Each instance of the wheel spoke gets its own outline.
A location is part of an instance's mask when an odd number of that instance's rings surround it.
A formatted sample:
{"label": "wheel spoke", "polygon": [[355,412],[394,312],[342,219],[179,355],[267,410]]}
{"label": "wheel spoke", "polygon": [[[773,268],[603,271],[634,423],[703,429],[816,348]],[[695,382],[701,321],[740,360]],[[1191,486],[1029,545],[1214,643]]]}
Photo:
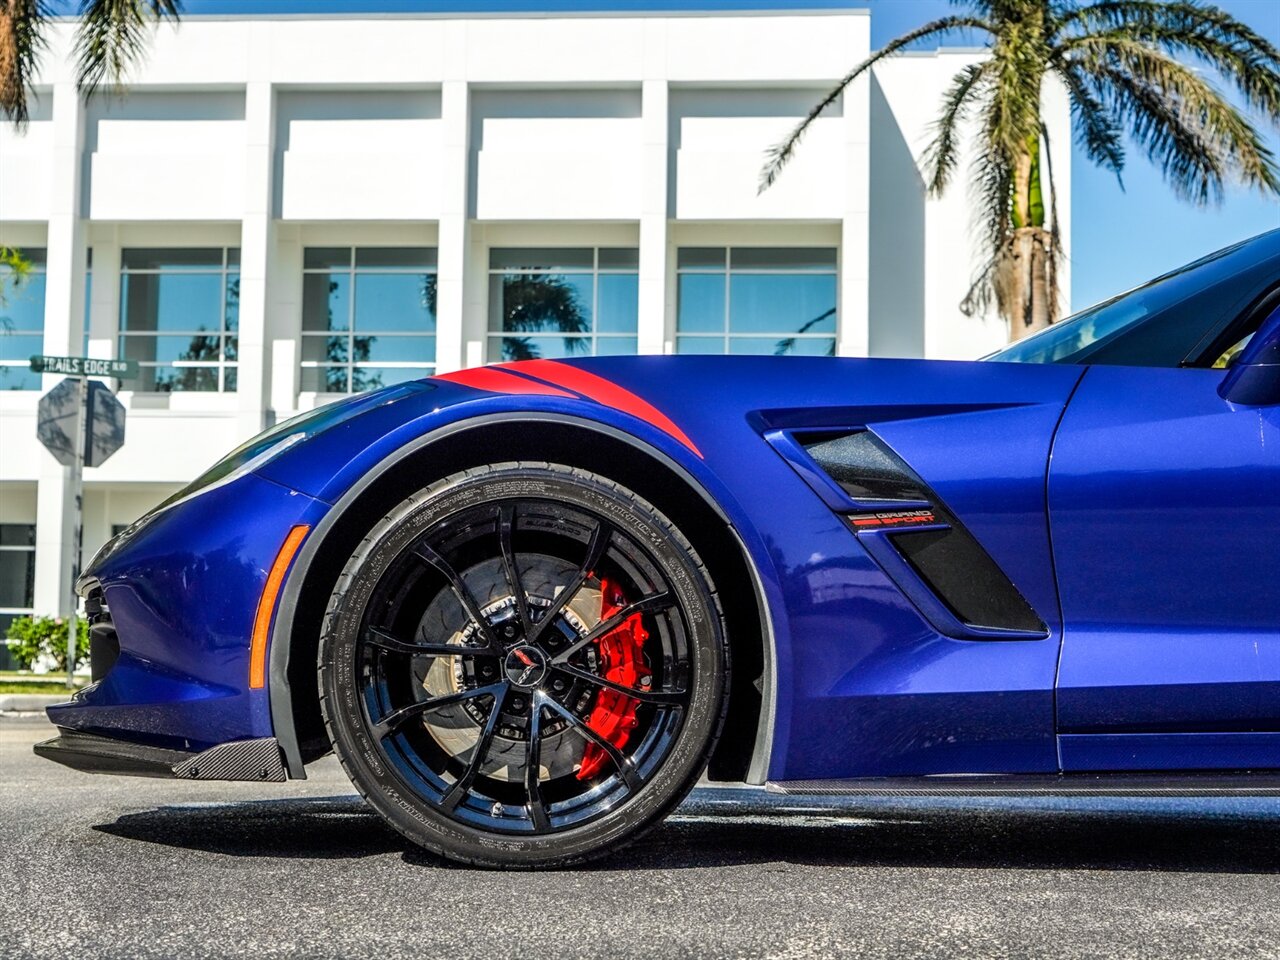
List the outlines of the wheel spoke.
{"label": "wheel spoke", "polygon": [[417,643],[404,641],[385,630],[375,627],[369,629],[365,637],[366,643],[389,651],[414,655],[449,656],[495,655],[497,651],[486,645]]}
{"label": "wheel spoke", "polygon": [[447,560],[433,548],[424,542],[415,547],[414,554],[437,570],[445,577],[469,618],[477,625],[489,646],[495,649],[500,649],[501,645],[481,611],[478,603],[461,577]]}
{"label": "wheel spoke", "polygon": [[523,589],[514,551],[513,540],[515,521],[515,509],[513,504],[504,504],[499,509],[498,529],[500,546],[507,580],[514,597],[522,635],[529,636],[531,624],[528,611],[527,596]]}
{"label": "wheel spoke", "polygon": [[509,686],[504,684],[501,692],[494,695],[491,707],[480,736],[475,746],[473,754],[465,772],[449,789],[442,798],[442,806],[449,811],[453,811],[468,793],[489,751]]}
{"label": "wheel spoke", "polygon": [[598,624],[587,633],[553,656],[552,664],[563,665],[572,655],[590,644],[598,641],[620,626],[633,615],[659,612],[675,605],[675,601],[670,592],[652,594],[626,606]]}
{"label": "wheel spoke", "polygon": [[578,571],[559,593],[538,622],[533,625],[528,637],[529,642],[535,642],[592,575],[596,566],[603,557],[612,535],[612,529],[605,521],[600,520],[590,536],[584,561]]}
{"label": "wheel spoke", "polygon": [[674,706],[682,706],[687,696],[687,692],[663,691],[652,691],[628,687],[569,664],[553,664],[553,668],[582,680],[619,693],[643,703],[667,707]]}
{"label": "wheel spoke", "polygon": [[525,781],[528,809],[536,831],[543,832],[549,829],[550,823],[540,791],[541,719],[544,707],[549,699],[540,690],[534,693],[531,709],[525,772]]}
{"label": "wheel spoke", "polygon": [[640,777],[631,762],[608,740],[594,730],[579,717],[549,696],[545,701],[545,705],[558,715],[567,720],[589,740],[600,748],[610,757],[627,787],[633,791],[640,786]]}
{"label": "wheel spoke", "polygon": [[412,703],[393,711],[372,726],[372,731],[379,740],[383,739],[406,721],[428,711],[455,704],[484,695],[496,696],[506,688],[506,682],[500,682]]}

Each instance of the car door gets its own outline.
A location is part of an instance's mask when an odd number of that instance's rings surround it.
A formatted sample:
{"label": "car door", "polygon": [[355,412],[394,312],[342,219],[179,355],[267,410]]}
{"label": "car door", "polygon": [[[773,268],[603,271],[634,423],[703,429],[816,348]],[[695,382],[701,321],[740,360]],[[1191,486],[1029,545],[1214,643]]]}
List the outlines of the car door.
{"label": "car door", "polygon": [[1218,396],[1223,370],[1098,365],[1088,368],[1067,408],[1054,443],[1047,487],[1051,534],[1064,622],[1064,638],[1057,687],[1057,718],[1063,770],[1196,770],[1280,767],[1280,421],[1280,406],[1237,406]]}

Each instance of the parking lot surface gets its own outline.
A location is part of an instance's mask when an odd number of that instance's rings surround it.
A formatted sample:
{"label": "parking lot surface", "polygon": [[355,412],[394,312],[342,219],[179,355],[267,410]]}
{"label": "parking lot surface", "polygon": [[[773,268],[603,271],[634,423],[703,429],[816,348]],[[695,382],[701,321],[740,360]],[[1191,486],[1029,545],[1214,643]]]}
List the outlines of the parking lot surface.
{"label": "parking lot surface", "polygon": [[592,867],[558,872],[508,874],[453,867],[411,847],[364,806],[331,758],[316,765],[310,780],[282,785],[213,784],[90,776],[33,757],[30,746],[54,732],[41,717],[0,717],[0,957],[484,957],[1027,957],[1280,957],[1280,804],[1279,800],[864,800],[854,804],[784,798],[731,788],[700,788],[668,822],[635,846]]}

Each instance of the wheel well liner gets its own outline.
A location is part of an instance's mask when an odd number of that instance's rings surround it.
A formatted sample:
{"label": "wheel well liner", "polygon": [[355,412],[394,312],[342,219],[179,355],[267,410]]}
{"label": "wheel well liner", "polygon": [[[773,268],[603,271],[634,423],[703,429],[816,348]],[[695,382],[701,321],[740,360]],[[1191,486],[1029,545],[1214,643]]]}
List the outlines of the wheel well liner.
{"label": "wheel well liner", "polygon": [[383,513],[431,481],[471,467],[502,460],[527,460],[562,463],[602,474],[636,492],[668,516],[693,544],[714,580],[723,608],[730,647],[730,706],[723,733],[710,761],[709,774],[715,780],[744,781],[750,772],[765,770],[772,716],[767,712],[772,651],[766,647],[771,631],[759,581],[739,537],[715,501],[693,478],[662,454],[619,431],[575,418],[514,414],[479,418],[433,433],[391,455],[343,497],[306,542],[283,592],[271,640],[268,678],[273,726],[286,755],[291,775],[303,776],[303,765],[327,753],[330,747],[321,718],[315,672],[323,614],[336,579],[352,550]]}

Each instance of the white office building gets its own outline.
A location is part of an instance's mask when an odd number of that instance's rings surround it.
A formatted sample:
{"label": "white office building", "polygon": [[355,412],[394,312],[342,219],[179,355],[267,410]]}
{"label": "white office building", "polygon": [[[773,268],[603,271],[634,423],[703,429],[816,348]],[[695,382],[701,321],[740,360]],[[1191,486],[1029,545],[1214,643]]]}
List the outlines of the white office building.
{"label": "white office building", "polygon": [[[850,66],[870,54],[870,15],[861,10],[811,12],[520,16],[194,17],[160,28],[126,98],[82,101],[74,88],[67,22],[57,24],[26,131],[0,129],[0,243],[21,248],[36,267],[22,286],[5,285],[0,324],[0,633],[15,613],[65,611],[72,537],[68,473],[36,440],[36,401],[61,378],[27,371],[32,353],[137,359],[143,376],[117,386],[128,413],[126,445],[106,463],[85,473],[85,558],[113,533],[263,426],[350,391],[503,359],[629,353],[780,353],[975,358],[1005,341],[996,316],[965,317],[958,308],[975,268],[964,173],[943,199],[925,196],[921,160],[946,84],[981,51],[916,52],[882,64],[818,119],[779,184],[759,195],[756,178],[764,154]],[[1053,89],[1046,104],[1058,214],[1069,227],[1070,144],[1066,96]]]}

